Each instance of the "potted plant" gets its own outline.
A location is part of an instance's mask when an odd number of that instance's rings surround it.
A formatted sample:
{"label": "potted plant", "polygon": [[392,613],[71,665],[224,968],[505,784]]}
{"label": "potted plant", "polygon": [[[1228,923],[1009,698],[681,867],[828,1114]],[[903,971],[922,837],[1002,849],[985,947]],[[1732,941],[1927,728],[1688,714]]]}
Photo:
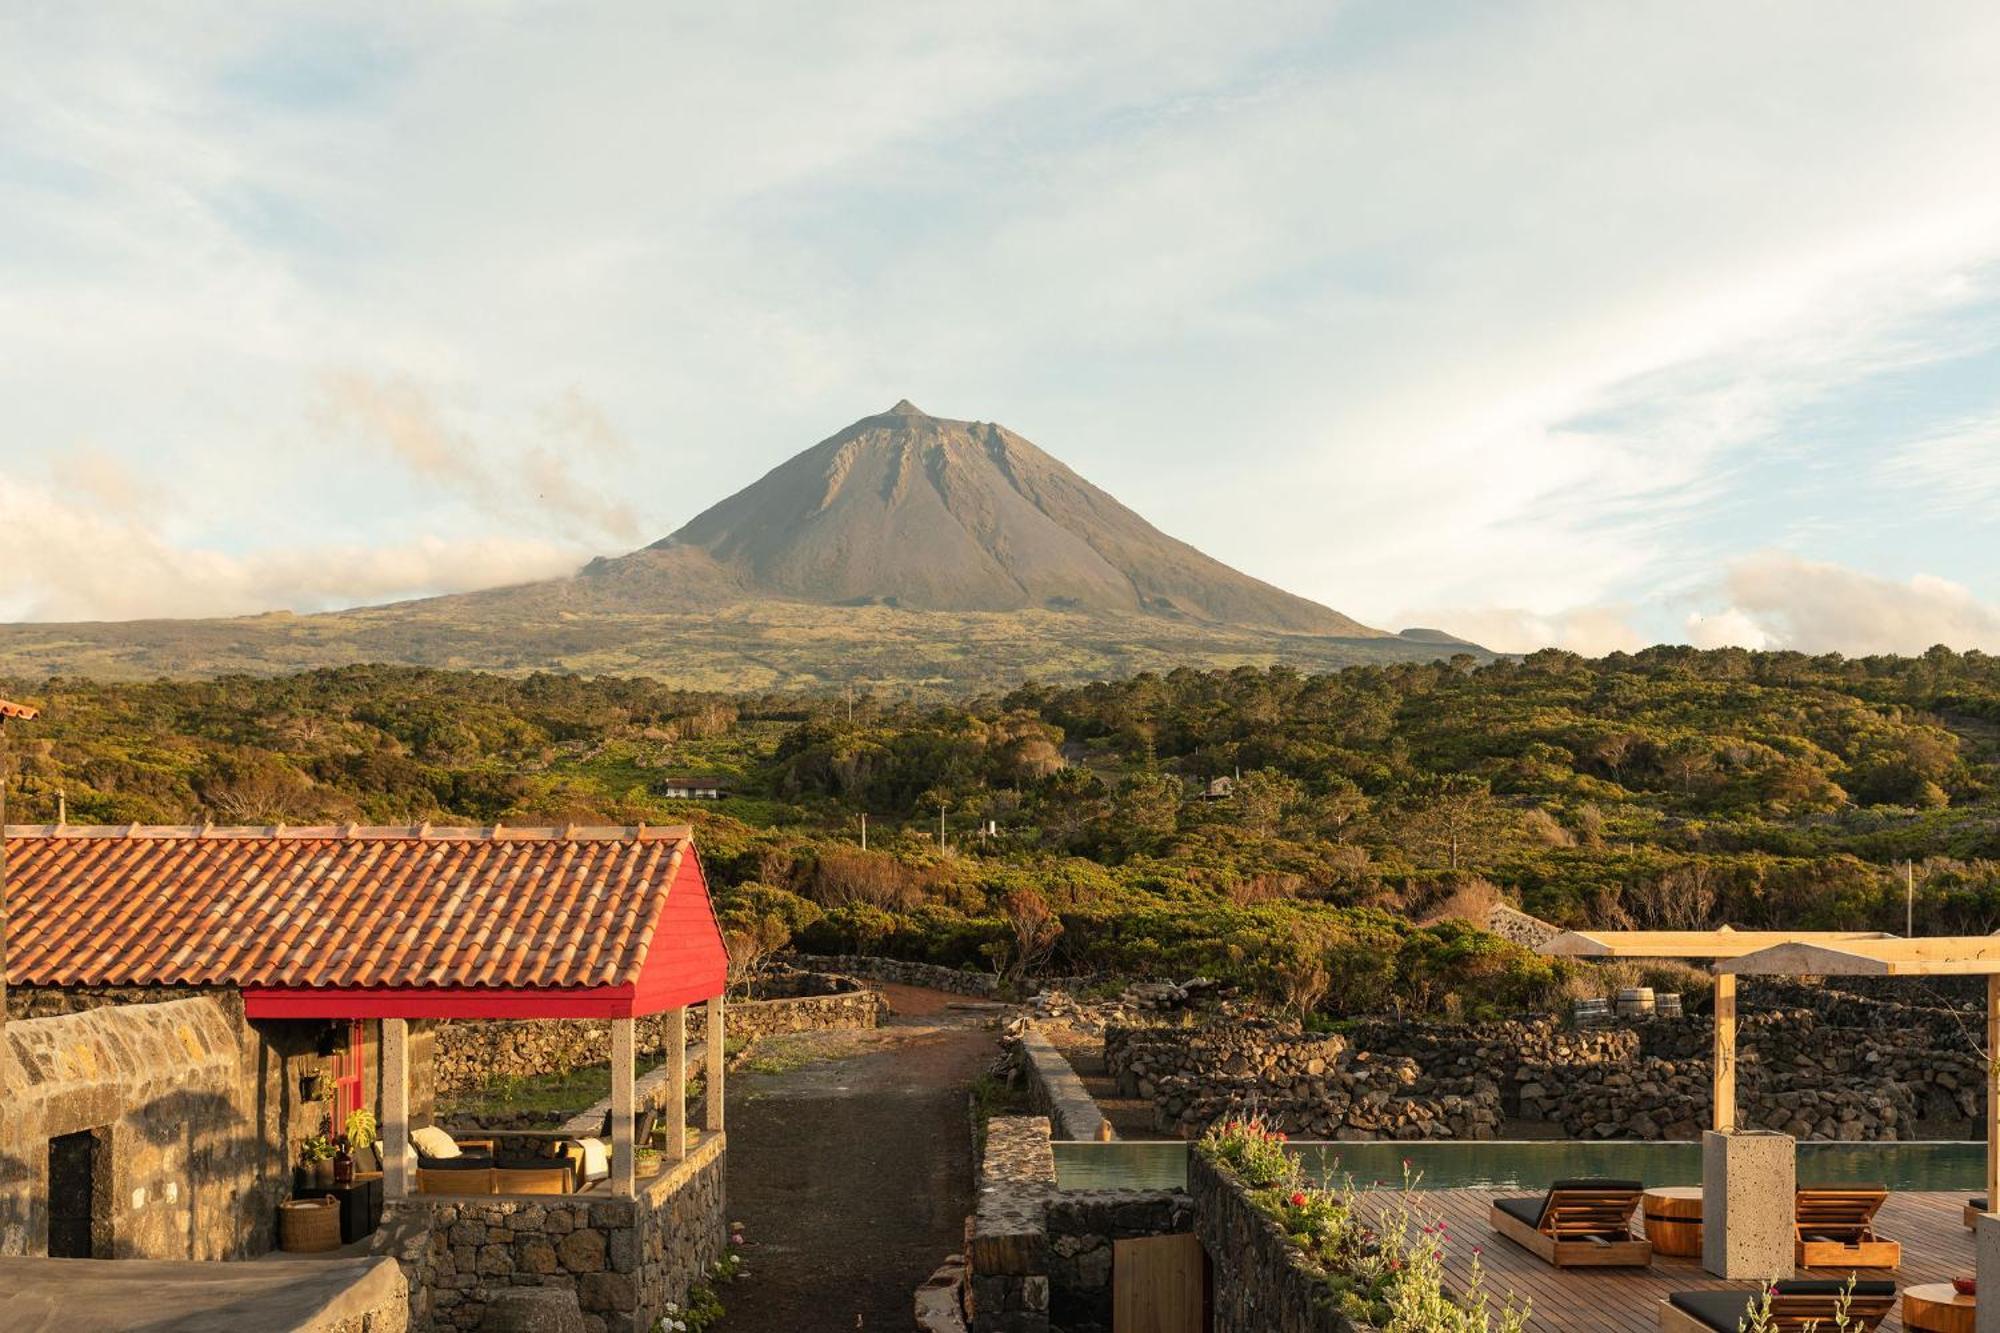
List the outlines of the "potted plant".
{"label": "potted plant", "polygon": [[[378,1126],[376,1118],[372,1111],[365,1108],[358,1108],[349,1112],[343,1125],[344,1135],[351,1151],[359,1161],[373,1160],[367,1156],[370,1150],[378,1141]],[[363,1169],[376,1169],[371,1166]]]}
{"label": "potted plant", "polygon": [[301,1159],[311,1186],[318,1188],[329,1188],[334,1182],[334,1142],[324,1133],[318,1133],[304,1140],[301,1147]]}

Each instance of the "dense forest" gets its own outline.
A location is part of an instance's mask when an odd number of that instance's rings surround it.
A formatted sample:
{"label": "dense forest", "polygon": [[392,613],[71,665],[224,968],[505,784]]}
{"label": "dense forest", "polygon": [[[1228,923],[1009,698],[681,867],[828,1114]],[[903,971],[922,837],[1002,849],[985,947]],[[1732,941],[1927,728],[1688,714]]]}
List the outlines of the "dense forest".
{"label": "dense forest", "polygon": [[[1286,669],[1176,672],[1073,687],[1036,686],[939,707],[870,698],[702,695],[633,679],[351,667],[286,677],[106,684],[66,678],[0,683],[0,693],[43,706],[44,717],[11,735],[15,821],[73,823],[693,823],[743,966],[781,947],[878,952],[1009,972],[1217,975],[1304,1014],[1479,1012],[1555,1003],[1573,976],[1473,926],[1500,900],[1565,925],[1901,927],[1910,883],[1918,932],[1992,932],[2000,919],[2000,658],[1935,649],[1921,657],[1869,659],[1659,648],[1592,661],[1550,650],[1516,661],[1391,665],[1313,676]],[[667,799],[669,776],[725,778],[732,794],[717,802]]]}

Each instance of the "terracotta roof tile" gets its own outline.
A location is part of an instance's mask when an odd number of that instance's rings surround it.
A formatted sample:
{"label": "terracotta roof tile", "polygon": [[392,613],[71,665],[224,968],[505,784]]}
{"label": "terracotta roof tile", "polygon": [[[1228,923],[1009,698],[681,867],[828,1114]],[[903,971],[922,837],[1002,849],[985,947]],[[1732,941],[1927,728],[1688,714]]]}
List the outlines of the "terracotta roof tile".
{"label": "terracotta roof tile", "polygon": [[[690,840],[686,829],[100,828],[31,826],[10,828],[8,979],[13,985],[221,985],[241,987],[471,987],[525,989],[623,986],[638,980]],[[697,919],[714,928],[704,896]]]}
{"label": "terracotta roof tile", "polygon": [[14,703],[0,698],[0,720],[9,719],[29,720],[38,716],[38,710],[31,706]]}

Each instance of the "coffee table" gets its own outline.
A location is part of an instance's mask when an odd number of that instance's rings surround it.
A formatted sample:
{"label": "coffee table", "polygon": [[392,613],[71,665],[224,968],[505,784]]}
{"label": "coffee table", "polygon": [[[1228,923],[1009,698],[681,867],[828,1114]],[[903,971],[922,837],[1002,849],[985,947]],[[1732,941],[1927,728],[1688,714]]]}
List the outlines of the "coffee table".
{"label": "coffee table", "polygon": [[1912,1285],[1903,1291],[1903,1325],[1911,1333],[1975,1333],[1976,1297],[1961,1295],[1948,1283]]}
{"label": "coffee table", "polygon": [[1671,1257],[1700,1257],[1703,1244],[1702,1217],[1703,1189],[1697,1185],[1650,1188],[1643,1192],[1641,1210],[1645,1220],[1643,1229],[1656,1254]]}

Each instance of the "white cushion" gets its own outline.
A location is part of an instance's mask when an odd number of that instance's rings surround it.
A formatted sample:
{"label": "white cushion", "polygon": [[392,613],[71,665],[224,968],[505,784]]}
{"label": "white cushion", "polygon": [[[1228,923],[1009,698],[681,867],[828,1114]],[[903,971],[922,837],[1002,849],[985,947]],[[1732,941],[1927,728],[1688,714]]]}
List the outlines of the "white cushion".
{"label": "white cushion", "polygon": [[412,1132],[411,1142],[422,1155],[435,1159],[450,1159],[462,1156],[460,1148],[448,1133],[435,1126],[427,1126]]}

